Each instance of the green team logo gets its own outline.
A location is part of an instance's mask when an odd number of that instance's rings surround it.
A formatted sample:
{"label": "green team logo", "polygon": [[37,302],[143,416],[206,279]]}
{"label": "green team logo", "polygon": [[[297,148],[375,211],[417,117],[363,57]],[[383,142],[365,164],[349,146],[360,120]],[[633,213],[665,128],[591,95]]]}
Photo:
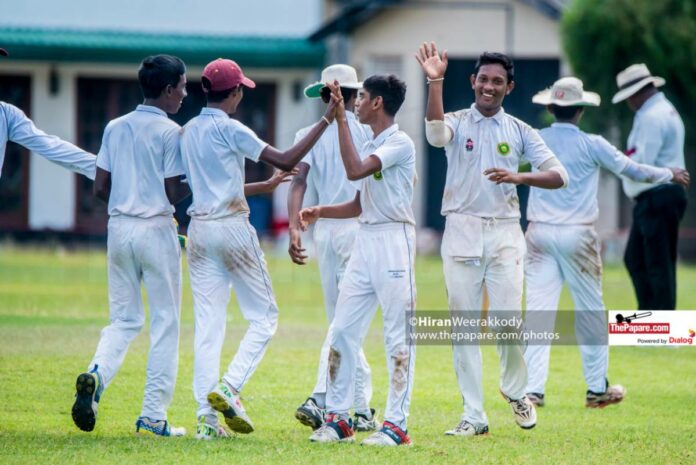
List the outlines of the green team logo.
{"label": "green team logo", "polygon": [[378,171],[373,174],[374,179],[379,181],[383,179],[383,175],[381,171]]}
{"label": "green team logo", "polygon": [[510,147],[508,143],[506,142],[502,142],[497,144],[497,150],[499,154],[503,156],[507,156],[510,152]]}

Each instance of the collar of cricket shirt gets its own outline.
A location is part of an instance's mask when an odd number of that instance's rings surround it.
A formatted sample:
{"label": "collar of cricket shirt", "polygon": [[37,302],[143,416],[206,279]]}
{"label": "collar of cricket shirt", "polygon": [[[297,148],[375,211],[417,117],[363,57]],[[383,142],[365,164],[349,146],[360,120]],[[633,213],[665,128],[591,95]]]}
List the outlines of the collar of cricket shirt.
{"label": "collar of cricket shirt", "polygon": [[166,112],[159,108],[154,106],[148,105],[140,104],[136,107],[136,111],[141,111],[146,112],[153,113],[166,117],[168,117]]}
{"label": "collar of cricket shirt", "polygon": [[229,115],[222,110],[217,108],[206,107],[202,107],[200,115],[212,115],[223,116],[229,118]]}
{"label": "collar of cricket shirt", "polygon": [[394,133],[399,130],[399,125],[395,123],[384,130],[371,141],[371,142],[374,147],[378,147],[382,145],[386,139],[388,137]]}
{"label": "collar of cricket shirt", "polygon": [[491,119],[500,124],[501,124],[505,114],[504,108],[501,106],[499,111],[491,117],[487,117],[480,113],[473,102],[470,108],[471,110],[471,116],[474,123],[478,123],[482,120],[487,119]]}

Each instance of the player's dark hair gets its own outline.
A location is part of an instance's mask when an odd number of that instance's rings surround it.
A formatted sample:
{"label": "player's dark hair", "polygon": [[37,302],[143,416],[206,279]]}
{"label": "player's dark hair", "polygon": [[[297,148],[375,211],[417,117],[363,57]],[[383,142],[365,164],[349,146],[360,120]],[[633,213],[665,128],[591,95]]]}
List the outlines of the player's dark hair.
{"label": "player's dark hair", "polygon": [[[340,87],[341,93],[343,97],[344,102],[346,102],[357,95],[357,89],[348,88],[344,87]],[[323,87],[320,92],[321,100],[328,104],[330,98],[331,92],[330,88],[326,87]]]}
{"label": "player's dark hair", "polygon": [[512,60],[505,54],[494,52],[484,52],[479,57],[475,65],[474,71],[474,75],[478,75],[481,66],[491,64],[499,64],[506,70],[508,83],[513,82],[514,80],[514,65]]}
{"label": "player's dark hair", "polygon": [[406,84],[394,75],[390,75],[375,75],[371,76],[364,81],[363,87],[369,94],[371,99],[378,97],[382,97],[385,113],[394,117],[404,102],[407,88]]}
{"label": "player's dark hair", "polygon": [[570,120],[575,117],[578,113],[582,111],[584,107],[582,106],[561,106],[552,104],[549,105],[549,109],[554,116],[556,120]]}
{"label": "player's dark hair", "polygon": [[185,75],[186,69],[184,62],[180,59],[176,57],[168,55],[154,55],[147,57],[141,62],[138,73],[138,79],[144,98],[158,98],[166,88],[168,86],[176,87],[178,85],[182,75]]}
{"label": "player's dark hair", "polygon": [[202,76],[202,80],[201,84],[208,103],[219,103],[228,98],[231,93],[235,90],[240,88],[241,84],[233,88],[223,90],[219,91],[215,91],[211,90],[212,84],[208,78]]}

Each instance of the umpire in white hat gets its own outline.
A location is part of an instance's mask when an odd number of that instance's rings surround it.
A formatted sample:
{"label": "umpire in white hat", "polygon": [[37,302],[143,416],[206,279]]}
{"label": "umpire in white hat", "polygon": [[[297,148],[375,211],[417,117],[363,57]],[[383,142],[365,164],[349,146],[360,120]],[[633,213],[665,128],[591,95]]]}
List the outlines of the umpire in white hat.
{"label": "umpire in white hat", "polygon": [[[632,226],[624,257],[625,263],[633,282],[639,309],[674,309],[676,305],[676,265],[678,229],[687,205],[687,197],[683,186],[672,184],[659,185],[640,183],[623,178],[623,188],[626,195],[635,200]],[[670,167],[685,168],[684,151],[685,127],[677,111],[658,88],[665,84],[665,79],[652,75],[645,64],[634,64],[619,73],[616,79],[619,90],[611,100],[614,104],[625,100],[635,114],[633,126],[628,138],[626,154],[634,161],[659,167]]]}

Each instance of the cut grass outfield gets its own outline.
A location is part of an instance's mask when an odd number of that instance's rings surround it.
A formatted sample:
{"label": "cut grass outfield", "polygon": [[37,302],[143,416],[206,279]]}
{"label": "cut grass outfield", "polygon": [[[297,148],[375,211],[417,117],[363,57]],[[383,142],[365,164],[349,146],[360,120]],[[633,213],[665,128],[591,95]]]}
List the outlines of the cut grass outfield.
{"label": "cut grass outfield", "polygon": [[[481,463],[577,464],[696,463],[696,416],[694,412],[696,384],[696,348],[610,348],[610,380],[628,387],[627,399],[621,405],[599,410],[584,409],[584,386],[577,347],[555,347],[552,352],[546,407],[538,411],[538,426],[527,432],[516,427],[508,406],[498,395],[498,362],[494,347],[483,347],[485,403],[492,435],[468,439],[445,437],[443,432],[458,423],[461,405],[452,365],[451,347],[443,346],[419,346],[409,428],[415,446],[380,451],[347,444],[325,446],[308,443],[309,430],[293,418],[295,408],[305,399],[313,385],[319,348],[327,329],[316,266],[296,267],[283,257],[269,259],[269,267],[281,313],[278,332],[258,370],[244,390],[245,405],[258,430],[250,435],[206,443],[193,440],[196,422],[192,386],[192,298],[185,267],[179,376],[169,417],[173,424],[187,427],[190,437],[171,439],[135,437],[134,423],[140,411],[148,344],[147,327],[132,345],[122,368],[102,398],[95,432],[81,433],[71,421],[75,377],[86,367],[95,349],[101,327],[108,322],[105,252],[101,251],[71,253],[0,248],[0,464],[29,463],[54,464],[237,463],[247,465],[259,463],[414,463],[418,464]],[[417,263],[418,308],[426,311],[447,308],[440,260],[422,257]],[[387,383],[379,313],[366,341],[365,350],[373,369],[374,406],[383,413]],[[624,268],[612,267],[605,271],[605,302],[610,309],[630,309],[636,306],[630,282]],[[679,304],[682,309],[696,308],[696,267],[679,267]],[[244,324],[234,302],[229,311],[227,338],[222,357],[224,369],[235,352]],[[561,308],[572,308],[568,295],[564,292]]]}

